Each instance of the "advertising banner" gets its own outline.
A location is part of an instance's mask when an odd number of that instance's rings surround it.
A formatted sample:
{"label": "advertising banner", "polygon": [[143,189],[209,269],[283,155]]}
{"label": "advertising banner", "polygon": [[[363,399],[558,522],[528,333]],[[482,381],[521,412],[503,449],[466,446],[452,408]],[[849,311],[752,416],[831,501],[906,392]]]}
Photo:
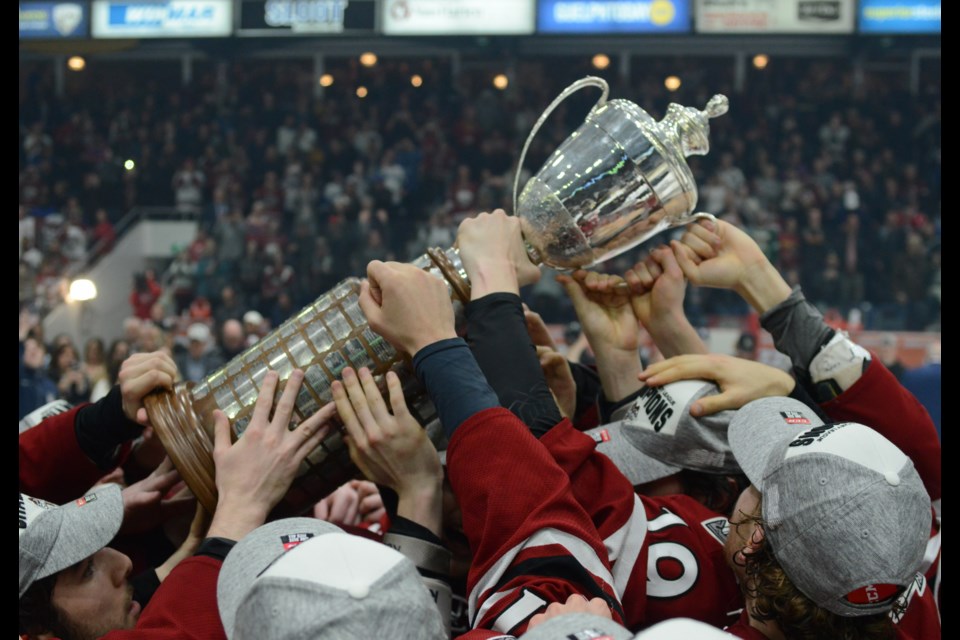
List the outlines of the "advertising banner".
{"label": "advertising banner", "polygon": [[690,0],[540,0],[537,13],[537,29],[539,33],[549,34],[602,33],[688,33],[691,29]]}
{"label": "advertising banner", "polygon": [[238,36],[259,36],[263,37],[338,34],[356,35],[362,32],[372,34],[375,29],[377,0],[241,0],[239,7],[239,19]]}
{"label": "advertising banner", "polygon": [[166,38],[189,37],[224,37],[232,34],[233,22],[233,2],[216,0],[94,0],[91,31],[94,38]]}
{"label": "advertising banner", "polygon": [[700,33],[819,33],[831,34],[854,33],[855,11],[854,0],[698,0],[696,9],[694,30]]}
{"label": "advertising banner", "polygon": [[41,1],[20,1],[19,6],[19,39],[64,39],[89,37],[89,8],[86,3],[76,2]]}
{"label": "advertising banner", "polygon": [[926,0],[861,0],[858,26],[860,33],[889,34],[941,34],[941,2]]}
{"label": "advertising banner", "polygon": [[385,35],[528,35],[534,33],[535,0],[384,0],[381,5],[381,28]]}

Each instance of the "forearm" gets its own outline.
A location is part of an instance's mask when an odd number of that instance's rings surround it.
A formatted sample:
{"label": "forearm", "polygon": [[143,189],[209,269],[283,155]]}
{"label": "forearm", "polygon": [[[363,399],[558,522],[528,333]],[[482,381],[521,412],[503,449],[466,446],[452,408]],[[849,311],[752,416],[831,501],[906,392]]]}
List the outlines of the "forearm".
{"label": "forearm", "polygon": [[536,434],[544,433],[562,418],[548,385],[527,328],[520,297],[514,293],[497,292],[469,302],[466,311],[468,344],[483,374],[496,393],[501,405],[515,414]]}
{"label": "forearm", "polygon": [[435,535],[440,536],[442,525],[442,478],[438,478],[436,482],[408,488],[401,488],[398,492],[397,515],[420,525],[427,529]]}
{"label": "forearm", "polygon": [[413,366],[419,379],[426,389],[437,410],[439,420],[449,438],[456,428],[471,416],[484,409],[499,406],[499,399],[488,383],[465,341],[460,338],[451,338],[435,342],[419,350],[413,358]]}
{"label": "forearm", "polygon": [[800,288],[796,287],[792,290],[778,303],[765,310],[760,317],[761,326],[771,334],[777,349],[788,356],[796,370],[806,376],[812,360],[833,335],[835,331],[828,326],[819,310],[811,303],[807,301]]}
{"label": "forearm", "polygon": [[762,314],[786,300],[791,295],[791,288],[776,268],[769,261],[764,261],[749,268],[735,288],[736,292],[747,301],[753,309]]}
{"label": "forearm", "polygon": [[608,402],[617,402],[635,393],[644,385],[637,378],[643,367],[638,352],[611,348],[600,347],[594,350],[596,365],[603,392],[604,399]]}
{"label": "forearm", "polygon": [[83,407],[78,411],[74,425],[78,444],[87,456],[102,470],[107,471],[117,465],[117,454],[120,446],[138,437],[142,431],[142,426],[128,418],[123,412],[121,391],[119,386],[114,386],[106,396],[97,402]]}
{"label": "forearm", "polygon": [[649,322],[646,327],[658,349],[665,358],[688,354],[706,354],[710,351],[696,330],[681,309],[678,313],[673,313],[666,317]]}

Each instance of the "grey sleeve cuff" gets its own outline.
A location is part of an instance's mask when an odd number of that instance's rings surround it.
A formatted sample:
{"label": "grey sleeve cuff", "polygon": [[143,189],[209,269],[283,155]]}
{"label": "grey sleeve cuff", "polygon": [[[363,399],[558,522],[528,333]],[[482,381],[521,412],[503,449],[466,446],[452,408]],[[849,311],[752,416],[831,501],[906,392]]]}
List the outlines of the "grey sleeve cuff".
{"label": "grey sleeve cuff", "polygon": [[822,314],[813,304],[807,301],[799,286],[795,286],[788,298],[760,316],[760,325],[772,335],[777,350],[790,357],[793,367],[807,375],[811,361],[821,348],[836,333],[825,322]]}

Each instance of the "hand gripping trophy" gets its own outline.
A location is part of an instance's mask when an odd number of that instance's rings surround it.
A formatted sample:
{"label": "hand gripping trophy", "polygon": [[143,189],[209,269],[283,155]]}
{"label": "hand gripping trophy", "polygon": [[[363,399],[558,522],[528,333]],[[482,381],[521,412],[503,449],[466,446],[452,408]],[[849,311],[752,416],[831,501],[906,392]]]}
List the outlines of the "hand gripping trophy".
{"label": "hand gripping trophy", "polygon": [[[698,191],[685,157],[709,152],[709,119],[727,112],[727,97],[715,95],[703,111],[671,103],[663,120],[657,121],[634,103],[621,99],[607,100],[609,86],[602,78],[586,77],[567,87],[540,116],[523,146],[514,187],[514,214],[519,217],[530,261],[564,271],[596,265],[634,247],[662,231],[710,214],[694,214]],[[157,391],[145,400],[151,422],[181,475],[205,508],[213,512],[217,503],[213,458],[213,410],[220,409],[229,417],[234,437],[239,438],[249,422],[263,378],[270,369],[280,373],[279,395],[295,367],[306,373],[296,401],[295,414],[301,420],[332,400],[331,384],[345,367],[368,367],[376,377],[392,369],[399,374],[410,410],[424,426],[436,418],[435,410],[404,356],[370,329],[358,303],[360,278],[348,278],[198,384],[179,382],[172,391]],[[358,475],[339,431],[333,429],[319,447],[309,454],[290,490],[272,514],[275,518],[301,514],[342,483]],[[564,141],[518,194],[520,174],[529,145],[551,112],[572,93],[586,87],[599,87],[603,93],[580,127]],[[470,285],[455,247],[430,249],[412,263],[446,281],[459,321],[463,318],[463,306],[469,301]]]}

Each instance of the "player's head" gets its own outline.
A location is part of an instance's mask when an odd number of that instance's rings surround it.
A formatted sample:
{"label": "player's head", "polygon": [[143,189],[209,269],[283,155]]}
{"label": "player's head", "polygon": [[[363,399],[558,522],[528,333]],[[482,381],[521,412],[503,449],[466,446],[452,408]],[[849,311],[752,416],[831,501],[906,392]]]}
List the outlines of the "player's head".
{"label": "player's head", "polygon": [[133,565],[127,556],[106,546],[119,530],[123,514],[122,496],[118,485],[107,485],[74,502],[59,506],[22,494],[19,498],[19,632],[34,638],[46,634],[65,640],[86,640],[100,637],[110,631],[133,628],[138,618],[141,608],[132,598],[132,588],[128,579]]}
{"label": "player's head", "polygon": [[[330,523],[314,518],[286,518],[262,525],[238,542],[225,560],[218,580],[217,601],[226,634],[230,639],[285,640],[291,638],[392,638],[398,640],[437,640],[448,637],[438,606],[412,561],[389,546],[360,536],[348,534]],[[449,610],[449,601],[442,604]]]}
{"label": "player's head", "polygon": [[735,412],[722,411],[712,415],[697,417],[691,414],[692,405],[701,398],[719,393],[719,388],[712,382],[704,380],[684,380],[657,387],[645,387],[619,421],[595,428],[588,432],[597,442],[597,450],[609,457],[640,492],[646,495],[667,495],[682,493],[695,498],[709,508],[724,514],[728,513],[740,492],[747,483],[729,445],[726,431]]}
{"label": "player's head", "polygon": [[889,631],[888,614],[921,566],[930,526],[930,499],[909,457],[875,430],[858,423],[824,423],[806,405],[788,398],[777,397],[752,401],[739,410],[730,425],[730,444],[752,485],[742,493],[732,516],[726,551],[751,603],[750,615],[775,622],[788,637],[812,637],[811,632],[827,637],[870,637],[873,632]]}

